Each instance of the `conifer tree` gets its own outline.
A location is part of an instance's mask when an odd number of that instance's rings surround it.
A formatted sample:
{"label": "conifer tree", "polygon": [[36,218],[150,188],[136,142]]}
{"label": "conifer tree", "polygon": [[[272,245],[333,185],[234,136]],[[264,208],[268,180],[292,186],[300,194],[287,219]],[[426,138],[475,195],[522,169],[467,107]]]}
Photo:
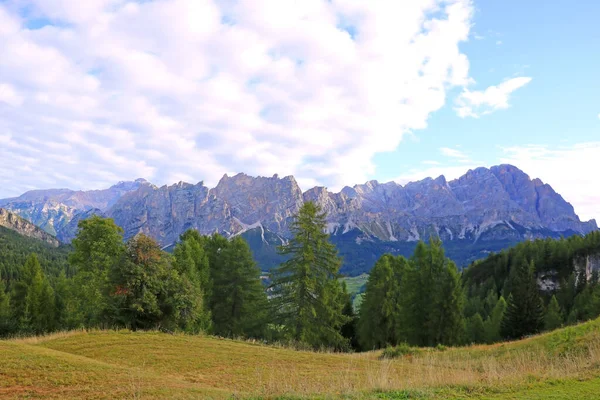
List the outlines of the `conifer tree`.
{"label": "conifer tree", "polygon": [[485,341],[488,343],[493,343],[501,340],[501,326],[507,306],[505,299],[501,296],[498,300],[491,313],[484,323],[485,337]]}
{"label": "conifer tree", "polygon": [[557,300],[556,296],[552,296],[551,300],[548,307],[544,320],[544,329],[549,330],[553,330],[558,328],[562,325],[563,319],[561,310]]}
{"label": "conifer tree", "polygon": [[359,318],[354,309],[352,298],[347,292],[347,288],[344,282],[343,287],[344,296],[346,297],[346,302],[342,314],[347,318],[347,322],[341,327],[341,332],[342,336],[346,339],[349,344],[350,348],[354,350],[360,350],[361,347],[359,342],[358,335],[358,326]]}
{"label": "conifer tree", "polygon": [[14,321],[16,321],[22,331],[39,334],[51,331],[55,326],[54,316],[55,310],[54,293],[43,272],[36,254],[31,254],[24,265],[21,277],[16,283],[13,288],[13,294],[11,297],[11,305]]}
{"label": "conifer tree", "polygon": [[185,331],[193,333],[197,333],[201,331],[208,332],[211,327],[211,320],[209,306],[210,297],[212,285],[210,278],[209,264],[208,257],[204,248],[205,239],[200,236],[196,230],[189,230],[181,236],[181,240],[175,248],[173,254],[174,258],[173,265],[180,277],[181,283],[193,301],[189,308],[181,311],[189,317],[184,319],[187,325],[180,327]]}
{"label": "conifer tree", "polygon": [[397,259],[393,255],[385,254],[376,263],[369,275],[360,309],[360,317],[358,325],[358,331],[362,348],[369,350],[397,344],[406,339],[400,336],[399,327],[401,308],[401,299],[400,282],[408,264],[405,259],[401,257]]}
{"label": "conifer tree", "polygon": [[267,307],[267,297],[260,278],[260,270],[253,259],[251,251],[245,240],[238,236],[229,241],[219,235],[213,235],[208,242],[210,273],[213,287],[210,303],[214,332],[222,336],[233,337],[241,336],[250,337],[261,337],[264,330]]}
{"label": "conifer tree", "polygon": [[280,253],[290,258],[275,270],[272,288],[277,308],[277,315],[280,323],[286,327],[292,339],[316,347],[343,347],[348,344],[341,334],[340,329],[348,320],[342,313],[345,304],[343,290],[338,280],[341,261],[334,246],[329,242],[326,230],[326,216],[319,206],[312,202],[305,202],[290,227],[292,237],[289,242],[280,248]]}
{"label": "conifer tree", "polygon": [[8,334],[12,331],[10,309],[10,299],[9,295],[5,290],[5,286],[4,282],[0,280],[0,337],[4,336]]}
{"label": "conifer tree", "polygon": [[445,257],[440,239],[431,238],[429,245],[419,242],[411,259],[414,269],[414,277],[408,286],[411,294],[407,295],[412,308],[407,322],[413,329],[412,335],[414,344],[424,346],[432,346],[439,343],[449,345],[459,343],[464,336],[465,324],[463,315],[464,297],[459,273],[455,265]]}
{"label": "conifer tree", "polygon": [[510,273],[510,278],[511,294],[510,294],[505,315],[502,322],[502,335],[507,338],[518,338],[539,332],[543,325],[544,312],[542,302],[539,296],[538,288],[534,273],[535,269],[534,263],[528,263],[523,257],[515,263]]}
{"label": "conifer tree", "polygon": [[485,330],[484,323],[483,319],[479,313],[476,313],[473,317],[469,318],[467,325],[468,325],[467,329],[469,341],[471,343],[483,343],[485,340]]}

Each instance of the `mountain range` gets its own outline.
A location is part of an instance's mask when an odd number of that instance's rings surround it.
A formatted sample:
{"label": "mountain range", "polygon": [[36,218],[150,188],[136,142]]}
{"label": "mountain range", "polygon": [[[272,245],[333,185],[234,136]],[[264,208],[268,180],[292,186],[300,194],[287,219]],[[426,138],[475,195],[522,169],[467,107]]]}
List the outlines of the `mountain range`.
{"label": "mountain range", "polygon": [[289,224],[304,201],[315,201],[328,213],[328,231],[344,259],[343,272],[354,275],[368,270],[383,252],[410,254],[417,240],[437,236],[441,238],[449,255],[462,265],[487,254],[527,239],[585,234],[598,228],[595,220],[581,221],[570,204],[550,186],[511,165],[472,169],[458,179],[447,181],[444,176],[401,185],[394,182],[382,183],[371,181],[333,193],[321,186],[302,192],[293,176],[253,177],[241,173],[231,177],[225,175],[213,189],[201,182],[196,185],[182,182],[169,186],[158,187],[141,178],[133,182],[121,182],[106,190],[78,191],[63,189],[41,190],[28,192],[16,198],[0,200],[1,207],[30,221],[67,244],[76,234],[78,221],[95,214],[112,218],[124,229],[126,239],[141,232],[153,237],[166,249],[176,243],[181,233],[192,227],[204,234],[217,232],[227,236],[243,235],[248,241],[261,267],[266,270],[280,262],[275,249],[289,237]]}

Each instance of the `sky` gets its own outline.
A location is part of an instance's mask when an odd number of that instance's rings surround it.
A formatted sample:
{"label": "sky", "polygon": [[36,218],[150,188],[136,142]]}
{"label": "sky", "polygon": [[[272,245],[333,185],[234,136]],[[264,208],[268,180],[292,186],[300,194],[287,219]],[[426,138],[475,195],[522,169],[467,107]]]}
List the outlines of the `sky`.
{"label": "sky", "polygon": [[451,180],[476,167],[510,163],[550,184],[572,204],[582,219],[600,218],[600,186],[598,177],[600,153],[600,33],[597,24],[600,2],[491,0],[147,0],[0,0],[0,198],[15,196],[32,189],[54,188],[95,189],[142,177],[158,185],[183,181],[214,186],[224,174],[294,175],[304,190],[319,184],[334,190],[371,180],[406,182],[443,174]]}

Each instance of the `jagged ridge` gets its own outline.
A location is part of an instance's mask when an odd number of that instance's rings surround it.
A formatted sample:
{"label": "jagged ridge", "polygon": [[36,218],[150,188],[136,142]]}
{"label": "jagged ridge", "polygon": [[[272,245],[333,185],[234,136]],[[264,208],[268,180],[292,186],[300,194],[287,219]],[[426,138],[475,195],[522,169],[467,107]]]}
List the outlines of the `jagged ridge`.
{"label": "jagged ridge", "polygon": [[[193,228],[205,234],[216,232],[229,236],[242,234],[249,235],[252,230],[259,230],[261,240],[255,241],[260,246],[274,246],[282,243],[289,234],[288,228],[293,216],[305,201],[316,201],[328,212],[328,228],[334,240],[347,246],[369,248],[373,255],[385,251],[403,252],[406,245],[434,235],[449,243],[477,245],[477,254],[526,239],[587,233],[598,228],[595,221],[581,222],[573,207],[549,186],[538,179],[531,180],[529,176],[514,166],[501,165],[496,167],[471,169],[464,176],[449,182],[442,176],[402,185],[392,182],[382,184],[376,181],[344,188],[339,193],[333,193],[322,187],[315,187],[303,193],[293,176],[252,177],[242,173],[231,177],[225,175],[215,188],[210,189],[201,182],[195,185],[182,182],[169,186],[158,187],[142,180],[120,184],[103,192],[41,191],[28,193],[18,198],[0,202],[49,231],[56,230],[60,239],[68,242],[75,234],[78,220],[93,214],[101,214],[112,218],[125,229],[126,238],[142,232],[154,237],[164,246],[172,245],[185,230]],[[57,219],[52,213],[36,214],[37,219],[31,217],[31,209],[50,209],[50,204],[70,210]]]}
{"label": "jagged ridge", "polygon": [[4,209],[0,208],[0,226],[14,231],[24,236],[25,236],[43,241],[54,247],[58,247],[60,243],[57,239],[35,225],[21,217]]}

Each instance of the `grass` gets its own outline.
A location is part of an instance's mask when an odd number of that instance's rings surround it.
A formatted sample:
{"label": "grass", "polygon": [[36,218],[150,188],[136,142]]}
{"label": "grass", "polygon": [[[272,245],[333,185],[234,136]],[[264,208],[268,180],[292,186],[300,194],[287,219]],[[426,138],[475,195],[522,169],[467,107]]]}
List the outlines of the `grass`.
{"label": "grass", "polygon": [[346,285],[348,292],[353,298],[353,306],[355,310],[358,310],[362,302],[363,296],[362,290],[368,280],[369,275],[365,273],[355,277],[344,277],[340,279],[347,284]]}
{"label": "grass", "polygon": [[438,399],[596,399],[600,390],[600,319],[520,341],[484,346],[397,351],[393,358],[382,356],[382,351],[357,354],[318,353],[266,346],[254,343],[199,336],[174,335],[152,332],[106,331],[75,332],[0,342],[0,398],[156,399],[161,398],[191,399],[202,398],[257,398]]}
{"label": "grass", "polygon": [[358,294],[366,283],[368,281],[369,275],[364,273],[360,275],[355,277],[345,277],[340,279],[346,283],[347,291],[352,295]]}

